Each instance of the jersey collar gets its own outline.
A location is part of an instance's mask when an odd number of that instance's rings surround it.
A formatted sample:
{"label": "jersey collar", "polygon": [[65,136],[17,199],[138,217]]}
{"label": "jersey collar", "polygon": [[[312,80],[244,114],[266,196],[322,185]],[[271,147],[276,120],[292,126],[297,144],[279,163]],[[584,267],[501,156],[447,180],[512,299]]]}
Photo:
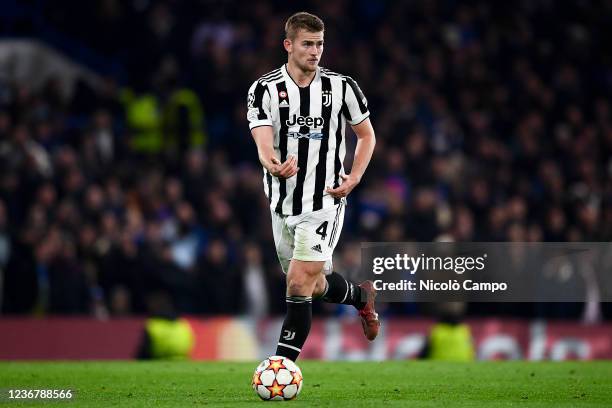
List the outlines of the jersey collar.
{"label": "jersey collar", "polygon": [[318,80],[319,80],[321,73],[321,69],[318,65],[315,75],[307,86],[303,87],[299,86],[293,79],[289,74],[287,69],[287,65],[285,62],[281,68],[281,70],[285,76],[291,80],[298,88],[308,88],[314,82]]}

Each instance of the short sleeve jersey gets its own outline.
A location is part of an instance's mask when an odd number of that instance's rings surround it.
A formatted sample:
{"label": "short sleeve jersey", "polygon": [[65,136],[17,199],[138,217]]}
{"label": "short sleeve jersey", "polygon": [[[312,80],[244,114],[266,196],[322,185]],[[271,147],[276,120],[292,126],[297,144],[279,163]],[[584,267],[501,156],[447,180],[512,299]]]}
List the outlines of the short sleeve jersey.
{"label": "short sleeve jersey", "polygon": [[288,179],[280,179],[272,176],[264,168],[264,189],[273,210],[282,215],[297,215],[333,206],[340,201],[325,193],[326,186],[337,187],[340,183],[340,175],[344,174],[343,161],[346,153],[345,138],[346,122],[355,126],[370,117],[366,98],[356,82],[350,77],[335,73],[319,67],[312,81],[307,87],[299,87],[288,74],[285,65],[263,76],[253,83],[248,92],[247,107],[247,117],[250,129],[262,126],[272,126],[274,135],[273,148],[282,163],[291,155],[296,155],[299,169],[297,175]]}

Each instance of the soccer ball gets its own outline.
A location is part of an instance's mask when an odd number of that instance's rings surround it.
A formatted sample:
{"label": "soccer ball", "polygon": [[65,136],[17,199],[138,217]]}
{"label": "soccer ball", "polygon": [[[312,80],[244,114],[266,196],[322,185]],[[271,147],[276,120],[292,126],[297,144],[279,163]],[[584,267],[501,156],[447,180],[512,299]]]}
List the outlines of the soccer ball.
{"label": "soccer ball", "polygon": [[261,399],[266,400],[290,400],[296,398],[302,388],[303,382],[301,370],[294,362],[287,358],[280,356],[270,356],[261,362],[256,369],[252,381],[252,387]]}

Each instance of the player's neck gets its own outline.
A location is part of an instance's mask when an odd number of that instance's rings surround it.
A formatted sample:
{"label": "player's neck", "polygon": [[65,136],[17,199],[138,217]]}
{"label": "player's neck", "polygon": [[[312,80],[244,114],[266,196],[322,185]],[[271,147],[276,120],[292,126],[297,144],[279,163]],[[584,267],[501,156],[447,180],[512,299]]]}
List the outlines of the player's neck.
{"label": "player's neck", "polygon": [[309,86],[316,74],[316,71],[304,71],[302,70],[290,61],[288,61],[287,65],[287,71],[289,75],[293,80],[299,87],[305,87]]}

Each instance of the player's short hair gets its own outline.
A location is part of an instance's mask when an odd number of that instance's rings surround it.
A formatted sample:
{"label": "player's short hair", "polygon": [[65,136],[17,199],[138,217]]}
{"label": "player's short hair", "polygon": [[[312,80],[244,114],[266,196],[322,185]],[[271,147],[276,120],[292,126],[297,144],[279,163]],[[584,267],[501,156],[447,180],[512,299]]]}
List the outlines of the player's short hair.
{"label": "player's short hair", "polygon": [[285,25],[285,30],[286,38],[293,40],[297,34],[300,29],[315,33],[324,31],[324,24],[322,20],[317,16],[306,12],[298,12],[289,17]]}

